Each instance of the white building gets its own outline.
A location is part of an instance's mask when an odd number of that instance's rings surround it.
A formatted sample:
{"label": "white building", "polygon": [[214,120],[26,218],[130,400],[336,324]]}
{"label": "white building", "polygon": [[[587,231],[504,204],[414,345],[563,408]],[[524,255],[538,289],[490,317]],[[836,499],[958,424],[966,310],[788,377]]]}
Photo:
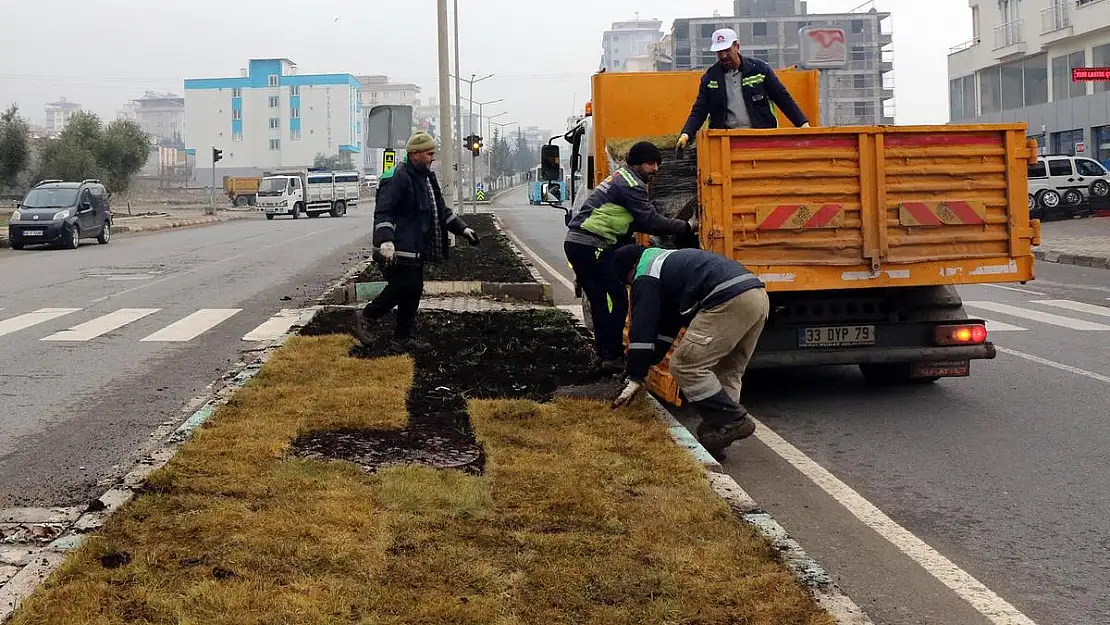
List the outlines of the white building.
{"label": "white building", "polygon": [[391,83],[386,75],[360,75],[356,77],[360,86],[360,93],[364,107],[368,109],[380,105],[398,105],[416,107],[421,90],[418,85],[410,83]]}
{"label": "white building", "polygon": [[1029,136],[1037,139],[1043,150],[1055,153],[1082,154],[1103,162],[1110,161],[1110,82],[1072,81],[1072,69],[1110,66],[1110,3],[1094,0],[969,0],[974,39],[952,49],[948,57],[951,121],[960,123],[1026,122]]}
{"label": "white building", "polygon": [[223,150],[223,159],[216,164],[217,182],[225,175],[248,175],[279,167],[310,167],[317,155],[351,154],[352,163],[357,166],[362,148],[362,108],[359,98],[359,84],[354,76],[346,73],[303,75],[297,73],[295,64],[288,59],[252,59],[240,77],[187,79],[184,85],[188,146],[196,150],[198,181],[207,185],[212,164],[211,147]]}
{"label": "white building", "polygon": [[638,19],[613,23],[610,30],[604,32],[602,45],[603,51],[600,67],[610,72],[645,71],[628,69],[627,64],[630,59],[638,59],[633,62],[635,67],[640,67],[643,63],[642,58],[650,55],[653,45],[663,39],[662,21],[654,19],[650,20],[642,20]]}
{"label": "white building", "polygon": [[61,133],[68,124],[73,115],[81,110],[81,105],[67,100],[62,96],[58,101],[49,103],[45,105],[45,128],[47,133],[51,135],[56,135]]}
{"label": "white building", "polygon": [[152,138],[154,143],[160,143],[168,145],[185,145],[185,98],[171,93],[159,94],[149,90],[143,97],[129,102],[121,113],[120,117],[135,120]]}

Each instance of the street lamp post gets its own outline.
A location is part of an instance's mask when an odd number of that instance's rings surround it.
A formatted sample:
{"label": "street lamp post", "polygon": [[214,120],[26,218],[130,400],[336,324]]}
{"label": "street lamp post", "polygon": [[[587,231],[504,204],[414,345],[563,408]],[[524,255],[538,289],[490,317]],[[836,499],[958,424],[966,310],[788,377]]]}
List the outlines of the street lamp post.
{"label": "street lamp post", "polygon": [[[473,90],[475,84],[486,80],[493,77],[493,73],[480,78],[476,78],[477,74],[472,74],[469,80],[459,78],[456,73],[456,81],[460,80],[469,84],[470,96],[467,100],[471,103],[468,120],[473,132]],[[471,176],[472,187],[471,191],[473,212],[477,212],[477,208],[475,196],[476,186],[474,167],[476,156],[472,151],[471,164]],[[462,192],[460,187],[459,197],[461,204]],[[460,134],[463,132],[460,123]]]}
{"label": "street lamp post", "polygon": [[503,123],[493,122],[491,119],[490,123],[497,126],[501,132],[500,134],[502,141],[505,141],[504,129],[507,127],[516,125],[519,129],[519,122],[514,121],[512,122]]}
{"label": "street lamp post", "polygon": [[[438,0],[438,48],[440,116],[439,133],[443,148],[441,152],[442,171],[444,183],[450,188],[450,184],[455,180],[454,173],[454,155],[450,148],[453,144],[453,135],[451,125],[449,67],[450,62],[448,28],[447,0]],[[455,207],[461,209],[460,203]]]}

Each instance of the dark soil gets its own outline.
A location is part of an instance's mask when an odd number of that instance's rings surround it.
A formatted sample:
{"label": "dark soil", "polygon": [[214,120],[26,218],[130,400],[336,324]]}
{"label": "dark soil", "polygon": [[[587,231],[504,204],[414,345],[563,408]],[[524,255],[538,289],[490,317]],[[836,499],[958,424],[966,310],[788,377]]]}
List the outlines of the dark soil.
{"label": "dark soil", "polygon": [[[481,213],[461,217],[481,238],[480,246],[473,246],[456,236],[456,246],[450,250],[449,258],[441,264],[428,264],[425,268],[425,281],[471,281],[513,283],[523,283],[534,282],[533,276],[510,246],[508,237],[498,231],[494,224],[493,214]],[[356,282],[377,282],[385,280],[376,264],[371,266],[356,278]]]}
{"label": "dark soil", "polygon": [[[351,430],[320,432],[302,436],[293,443],[294,454],[300,457],[341,459],[354,462],[369,471],[386,466],[413,463],[478,473],[484,468],[484,454],[473,435],[466,403],[468,399],[485,398],[549,401],[560,387],[597,383],[603,378],[592,364],[592,350],[572,316],[558,309],[504,312],[458,313],[435,311],[421,312],[415,339],[424,344],[411,353],[415,363],[414,379],[407,401],[409,424],[404,430]],[[318,335],[349,332],[352,314],[348,308],[321,312],[301,334]],[[355,357],[374,358],[391,355],[392,318],[387,316],[371,328],[381,341],[370,347],[355,346],[350,354]]]}

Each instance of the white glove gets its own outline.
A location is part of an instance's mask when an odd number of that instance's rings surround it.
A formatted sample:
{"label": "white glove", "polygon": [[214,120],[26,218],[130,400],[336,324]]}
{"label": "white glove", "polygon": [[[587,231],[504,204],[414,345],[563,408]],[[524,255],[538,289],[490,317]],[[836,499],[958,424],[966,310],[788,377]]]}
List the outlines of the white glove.
{"label": "white glove", "polygon": [[616,399],[612,403],[611,408],[616,409],[628,405],[635,397],[638,394],[642,387],[641,383],[632,380],[628,380],[624,389]]}
{"label": "white glove", "polygon": [[395,246],[393,242],[385,242],[380,246],[379,251],[385,265],[388,266],[393,264],[395,257]]}
{"label": "white glove", "polygon": [[677,146],[679,149],[683,149],[687,147],[690,138],[688,134],[684,133],[680,135],[680,136],[677,142]]}
{"label": "white glove", "polygon": [[463,233],[462,236],[468,240],[472,245],[477,245],[480,243],[480,239],[477,234],[474,230],[470,228],[466,228]]}
{"label": "white glove", "polygon": [[700,221],[696,215],[694,215],[688,220],[688,224],[692,233],[697,233],[699,229],[700,225]]}
{"label": "white glove", "polygon": [[805,122],[799,127],[802,128],[810,128],[810,126],[809,122]]}

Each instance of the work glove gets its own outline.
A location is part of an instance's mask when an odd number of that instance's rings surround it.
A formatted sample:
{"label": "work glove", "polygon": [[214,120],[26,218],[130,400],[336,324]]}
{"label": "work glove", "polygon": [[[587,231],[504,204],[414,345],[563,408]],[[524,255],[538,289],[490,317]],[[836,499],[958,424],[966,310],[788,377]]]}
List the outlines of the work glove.
{"label": "work glove", "polygon": [[476,232],[470,228],[466,228],[463,233],[462,236],[467,239],[472,246],[476,246],[480,244],[480,238]]}
{"label": "work glove", "polygon": [[699,229],[700,225],[700,221],[696,215],[694,215],[687,222],[689,226],[691,233],[697,233]]}
{"label": "work glove", "polygon": [[610,408],[615,409],[620,408],[629,404],[641,390],[642,384],[633,380],[628,380],[624,389],[612,403]]}
{"label": "work glove", "polygon": [[382,258],[383,265],[388,266],[393,266],[395,259],[395,246],[393,242],[385,242],[380,246],[379,251]]}
{"label": "work glove", "polygon": [[810,122],[805,122],[799,127],[802,128],[809,128],[811,127],[809,123]]}
{"label": "work glove", "polygon": [[677,149],[682,150],[686,148],[689,142],[690,138],[688,134],[684,133],[680,135],[680,136],[677,142]]}

